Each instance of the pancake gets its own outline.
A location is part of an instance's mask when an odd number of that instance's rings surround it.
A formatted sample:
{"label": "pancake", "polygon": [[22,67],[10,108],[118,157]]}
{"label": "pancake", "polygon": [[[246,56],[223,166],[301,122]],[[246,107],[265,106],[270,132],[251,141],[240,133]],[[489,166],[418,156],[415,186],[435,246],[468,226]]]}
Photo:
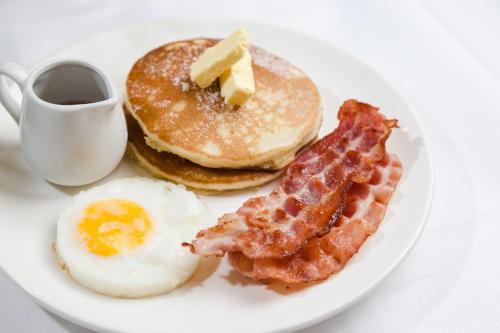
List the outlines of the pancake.
{"label": "pancake", "polygon": [[213,168],[259,168],[280,169],[292,161],[297,151],[315,137],[321,123],[321,103],[319,94],[314,84],[304,72],[282,59],[254,46],[250,47],[256,90],[255,94],[242,106],[238,108],[225,104],[221,96],[218,80],[206,89],[199,88],[189,77],[190,66],[205,49],[217,43],[216,39],[194,39],[166,44],[150,52],[136,62],[130,72],[126,84],[126,107],[138,122],[146,136],[147,144],[159,151],[170,152],[202,166]]}
{"label": "pancake", "polygon": [[159,152],[147,145],[145,141],[144,134],[135,119],[127,112],[125,112],[127,122],[128,134],[128,151],[133,158],[144,168],[156,177],[183,184],[195,190],[210,191],[210,192],[221,191],[234,190],[258,186],[274,179],[280,175],[282,171],[268,170],[234,169],[222,169],[208,168],[198,165],[173,154],[166,152]]}

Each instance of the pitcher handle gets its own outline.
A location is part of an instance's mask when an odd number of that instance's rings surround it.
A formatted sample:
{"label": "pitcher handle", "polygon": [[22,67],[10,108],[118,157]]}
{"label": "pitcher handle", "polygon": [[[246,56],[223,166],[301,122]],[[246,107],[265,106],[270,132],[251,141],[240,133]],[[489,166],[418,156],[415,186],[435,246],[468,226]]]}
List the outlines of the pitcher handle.
{"label": "pitcher handle", "polygon": [[22,92],[27,78],[27,71],[20,66],[14,63],[0,63],[0,102],[5,108],[16,122],[19,124],[21,109],[21,101],[13,95],[13,91],[9,87],[5,78],[3,75],[7,76],[13,80],[19,87]]}

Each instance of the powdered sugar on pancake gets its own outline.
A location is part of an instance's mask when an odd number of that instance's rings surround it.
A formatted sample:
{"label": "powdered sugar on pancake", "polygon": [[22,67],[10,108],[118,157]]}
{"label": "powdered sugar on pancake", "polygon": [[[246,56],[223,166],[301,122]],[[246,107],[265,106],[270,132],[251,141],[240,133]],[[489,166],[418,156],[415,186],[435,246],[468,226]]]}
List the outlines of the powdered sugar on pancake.
{"label": "powdered sugar on pancake", "polygon": [[[279,169],[291,162],[294,153],[316,135],[321,121],[321,109],[319,93],[310,79],[288,62],[256,47],[251,47],[254,57],[253,69],[256,87],[256,92],[245,104],[237,108],[226,105],[221,95],[218,80],[206,89],[202,89],[190,80],[190,66],[206,48],[214,45],[219,40],[211,39],[197,39],[171,43],[153,50],[137,61],[130,72],[127,81],[127,105],[133,116],[139,123],[148,138],[148,143],[157,150],[171,152],[200,165],[215,168],[253,168],[257,167]],[[212,143],[220,154],[214,155],[206,152],[213,151],[205,149],[208,142]],[[186,104],[182,110],[175,109],[180,101]]]}

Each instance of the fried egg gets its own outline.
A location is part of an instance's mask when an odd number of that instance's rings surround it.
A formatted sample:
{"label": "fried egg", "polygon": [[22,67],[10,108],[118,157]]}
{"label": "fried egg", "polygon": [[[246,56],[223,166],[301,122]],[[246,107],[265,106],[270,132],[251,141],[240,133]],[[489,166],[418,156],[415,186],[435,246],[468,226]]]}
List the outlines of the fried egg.
{"label": "fried egg", "polygon": [[201,259],[182,246],[182,242],[193,240],[197,231],[215,223],[216,219],[194,194],[188,191],[184,187],[163,181],[141,178],[126,178],[109,182],[78,194],[70,205],[62,211],[57,222],[56,253],[61,264],[74,280],[93,291],[115,297],[136,298],[164,293],[182,284],[193,274]]}

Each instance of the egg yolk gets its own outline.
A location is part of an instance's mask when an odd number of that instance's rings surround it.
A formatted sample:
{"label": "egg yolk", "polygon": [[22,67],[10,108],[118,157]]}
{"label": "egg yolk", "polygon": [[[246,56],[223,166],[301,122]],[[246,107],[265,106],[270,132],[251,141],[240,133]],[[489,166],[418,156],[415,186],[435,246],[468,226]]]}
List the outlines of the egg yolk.
{"label": "egg yolk", "polygon": [[131,201],[120,199],[108,199],[95,202],[87,206],[85,210],[84,215],[78,226],[78,230],[84,243],[89,251],[94,254],[104,256],[109,256],[117,254],[125,250],[134,248],[144,243],[148,233],[151,231],[152,227],[151,219],[143,207]]}

